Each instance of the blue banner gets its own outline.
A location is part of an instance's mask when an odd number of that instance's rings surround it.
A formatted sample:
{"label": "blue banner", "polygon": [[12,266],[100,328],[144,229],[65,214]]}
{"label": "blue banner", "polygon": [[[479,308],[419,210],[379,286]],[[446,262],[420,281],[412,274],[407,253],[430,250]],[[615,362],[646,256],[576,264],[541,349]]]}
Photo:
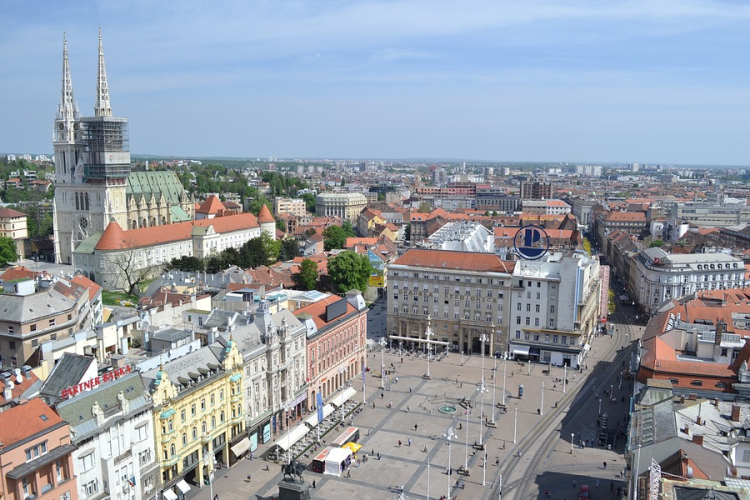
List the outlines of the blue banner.
{"label": "blue banner", "polygon": [[318,420],[319,423],[323,421],[324,417],[323,408],[323,402],[322,393],[318,392],[316,397],[316,401]]}

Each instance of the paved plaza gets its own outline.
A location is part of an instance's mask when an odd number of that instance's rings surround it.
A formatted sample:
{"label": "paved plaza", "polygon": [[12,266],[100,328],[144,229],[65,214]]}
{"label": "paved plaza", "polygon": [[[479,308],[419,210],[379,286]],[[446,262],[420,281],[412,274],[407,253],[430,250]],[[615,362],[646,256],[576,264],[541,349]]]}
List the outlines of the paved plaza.
{"label": "paved plaza", "polygon": [[[359,459],[367,453],[369,460],[351,468],[351,478],[317,474],[308,469],[305,473],[305,482],[316,483],[312,498],[361,500],[393,498],[402,485],[407,498],[437,498],[449,494],[460,499],[481,499],[497,488],[500,473],[516,461],[528,462],[507,479],[503,491],[506,496],[523,481],[535,483],[525,489],[527,497],[536,498],[548,488],[553,500],[575,500],[578,491],[570,485],[589,482],[596,497],[595,481],[614,498],[623,461],[619,444],[613,449],[591,447],[579,448],[576,442],[572,455],[569,429],[575,428],[576,440],[596,435],[598,390],[590,388],[597,382],[601,390],[611,381],[616,404],[606,398],[601,412],[610,412],[613,422],[621,419],[628,404],[620,401],[628,391],[627,384],[619,391],[613,373],[622,371],[609,362],[600,363],[600,356],[620,350],[617,337],[602,336],[595,339],[586,361],[589,369],[581,373],[567,372],[569,382],[564,395],[562,383],[554,380],[565,375],[562,367],[552,367],[552,373],[546,373],[548,366],[485,358],[485,376],[489,390],[484,396],[484,410],[487,420],[495,419],[498,427],[480,426],[482,399],[476,388],[481,377],[482,356],[464,357],[453,352],[443,360],[430,363],[430,379],[422,378],[428,369],[425,357],[414,359],[393,354],[384,354],[385,366],[394,365],[396,371],[381,391],[381,378],[367,377],[367,402],[362,412],[354,418],[353,424],[361,429]],[[256,458],[219,471],[212,490],[222,500],[270,499],[276,497],[281,476],[279,465]],[[528,433],[540,434],[554,428],[559,436],[550,450],[545,450],[541,464],[529,464],[535,458],[534,439],[522,441]],[[197,500],[210,500],[208,486],[194,489],[188,496]],[[487,451],[487,469],[483,468],[481,451],[475,451],[473,445],[481,440]],[[381,361],[380,352],[369,354],[369,365],[378,371]],[[360,378],[351,382],[357,393],[353,398],[363,401],[362,382]],[[540,477],[525,477],[522,471],[532,465],[540,469]],[[491,404],[503,401],[503,377],[507,414]],[[467,425],[465,409],[458,402],[465,399],[472,403]],[[469,476],[458,475],[456,469],[468,464]],[[452,414],[439,411],[441,406],[453,406],[458,410]],[[260,458],[271,444],[259,447],[253,455]],[[450,426],[454,433],[450,446],[444,436]],[[341,432],[335,430],[326,436],[329,443]],[[519,383],[524,385],[524,398],[517,398]],[[492,380],[495,361],[498,375]],[[542,416],[542,383],[545,388]],[[380,460],[371,458],[372,453],[381,456]],[[448,476],[449,456],[452,475]],[[604,470],[603,461],[611,465]]]}

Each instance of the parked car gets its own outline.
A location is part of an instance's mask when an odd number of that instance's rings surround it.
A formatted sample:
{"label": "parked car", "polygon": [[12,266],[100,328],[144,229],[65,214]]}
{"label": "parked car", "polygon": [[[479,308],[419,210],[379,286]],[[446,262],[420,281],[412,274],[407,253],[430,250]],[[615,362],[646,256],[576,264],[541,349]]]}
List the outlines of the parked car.
{"label": "parked car", "polygon": [[580,487],[578,495],[578,500],[590,500],[589,486],[585,484],[584,484],[580,486]]}

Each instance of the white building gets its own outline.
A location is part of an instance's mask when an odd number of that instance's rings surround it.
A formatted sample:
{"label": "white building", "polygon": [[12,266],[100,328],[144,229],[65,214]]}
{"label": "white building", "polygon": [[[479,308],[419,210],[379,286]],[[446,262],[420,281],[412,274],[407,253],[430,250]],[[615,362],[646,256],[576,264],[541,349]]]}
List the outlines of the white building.
{"label": "white building", "polygon": [[558,365],[568,365],[575,369],[579,366],[591,337],[598,327],[601,283],[598,260],[591,258],[582,252],[577,252],[572,256],[564,257],[559,253],[549,255],[538,261],[519,260],[516,264],[513,275],[509,321],[509,354],[515,358],[528,359]]}
{"label": "white building", "polygon": [[456,221],[447,223],[430,236],[425,246],[429,248],[444,250],[455,251],[494,253],[495,249],[494,240],[494,234],[481,224],[467,221]]}
{"label": "white building", "polygon": [[156,498],[159,481],[155,450],[152,413],[153,405],[139,373],[133,372],[113,381],[106,381],[95,389],[75,395],[57,405],[57,413],[70,425],[71,441],[78,448],[73,452],[74,468],[80,490],[79,498],[109,498],[113,500],[151,500]]}
{"label": "white building", "polygon": [[571,214],[571,206],[561,200],[556,199],[544,200],[535,200],[530,199],[526,200],[522,200],[522,210],[524,213],[528,213],[540,215],[548,215]]}
{"label": "white building", "polygon": [[668,300],[677,299],[702,290],[718,290],[744,287],[744,262],[740,259],[724,253],[695,254],[669,254],[659,247],[644,249],[636,257],[635,298],[648,314],[654,314],[662,303]]}

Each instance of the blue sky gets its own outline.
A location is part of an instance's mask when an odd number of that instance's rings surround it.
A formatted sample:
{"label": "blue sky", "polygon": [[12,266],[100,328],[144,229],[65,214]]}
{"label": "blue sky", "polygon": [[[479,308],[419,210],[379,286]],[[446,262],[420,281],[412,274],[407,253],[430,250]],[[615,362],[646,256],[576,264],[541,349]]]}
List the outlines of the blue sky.
{"label": "blue sky", "polygon": [[0,152],[52,152],[51,131],[60,93],[63,30],[67,33],[74,90],[82,114],[93,115],[99,25],[102,29],[113,113],[130,119],[131,153],[182,156],[404,158],[418,157],[518,161],[618,162],[750,165],[750,3],[744,1],[680,0],[615,1],[519,0],[416,0],[176,1],[76,2],[3,0],[0,4],[0,93]]}

